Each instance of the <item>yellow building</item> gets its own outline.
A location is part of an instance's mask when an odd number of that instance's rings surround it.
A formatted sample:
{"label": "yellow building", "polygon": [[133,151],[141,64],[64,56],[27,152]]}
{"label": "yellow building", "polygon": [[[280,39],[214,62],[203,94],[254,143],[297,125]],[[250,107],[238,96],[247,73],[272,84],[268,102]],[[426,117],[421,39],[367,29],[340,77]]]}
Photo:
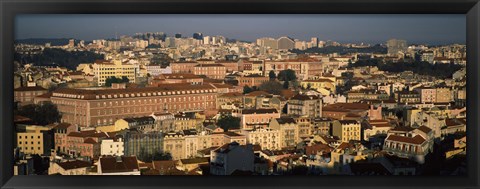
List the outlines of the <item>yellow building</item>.
{"label": "yellow building", "polygon": [[[301,81],[300,85],[304,88],[308,88],[313,89],[321,93],[323,94],[321,95],[328,95],[331,93],[335,93],[336,89],[336,83],[330,79],[320,78],[322,79],[312,80],[307,80]],[[328,93],[329,94],[324,94],[324,93]]]}
{"label": "yellow building", "polygon": [[337,120],[339,121],[334,121],[333,126],[333,133],[332,131],[333,136],[337,136],[342,140],[340,141],[345,142],[347,143],[352,140],[356,141],[360,141],[361,139],[361,126],[359,122],[355,120]]}
{"label": "yellow building", "polygon": [[44,133],[41,131],[46,131],[50,130],[50,128],[41,126],[27,126],[25,132],[17,133],[17,147],[19,147],[20,151],[26,154],[44,154]]}
{"label": "yellow building", "polygon": [[135,65],[129,64],[125,64],[118,60],[109,61],[105,60],[97,60],[93,65],[93,70],[98,86],[104,86],[107,78],[112,77],[122,78],[124,76],[128,78],[130,83],[135,83],[135,77],[136,75],[135,70]]}

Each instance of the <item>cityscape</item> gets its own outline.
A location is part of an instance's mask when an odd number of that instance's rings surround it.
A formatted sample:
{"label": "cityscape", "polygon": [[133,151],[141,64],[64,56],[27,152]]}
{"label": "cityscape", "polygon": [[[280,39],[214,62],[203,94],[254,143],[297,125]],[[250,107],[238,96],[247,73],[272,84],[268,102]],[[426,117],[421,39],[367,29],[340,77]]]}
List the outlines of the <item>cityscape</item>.
{"label": "cityscape", "polygon": [[[377,43],[358,36],[351,42],[322,38],[322,33],[312,36],[265,34],[261,37],[228,36],[229,27],[225,26],[224,35],[208,34],[198,27],[191,33],[153,31],[127,34],[114,28],[115,34],[102,38],[57,37],[32,37],[18,38],[15,42],[14,71],[14,126],[15,130],[14,175],[186,175],[207,176],[226,175],[251,176],[274,175],[306,175],[311,176],[334,175],[405,175],[467,175],[466,146],[466,47],[465,41],[420,43],[401,37],[389,37]],[[254,28],[244,28],[246,35]],[[145,28],[132,28],[141,31]]]}

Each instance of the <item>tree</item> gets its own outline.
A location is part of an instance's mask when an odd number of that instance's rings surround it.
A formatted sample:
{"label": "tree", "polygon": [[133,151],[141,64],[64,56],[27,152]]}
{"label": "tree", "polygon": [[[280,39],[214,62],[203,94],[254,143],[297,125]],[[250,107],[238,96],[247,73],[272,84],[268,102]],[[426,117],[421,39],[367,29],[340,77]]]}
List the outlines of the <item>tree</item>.
{"label": "tree", "polygon": [[272,69],[269,73],[269,76],[270,80],[275,80],[276,76],[277,77],[274,71]]}
{"label": "tree", "polygon": [[254,90],[247,85],[246,84],[243,88],[243,94],[245,94],[249,93],[253,91]]}
{"label": "tree", "polygon": [[27,105],[20,107],[18,111],[18,115],[23,116],[29,118],[34,122],[39,125],[46,125],[60,122],[62,116],[58,110],[56,105],[50,102],[46,102],[40,105],[34,104]]}
{"label": "tree", "polygon": [[221,128],[225,130],[223,131],[227,131],[230,129],[239,129],[240,127],[240,118],[236,117],[234,117],[231,115],[221,115],[219,119],[217,121],[217,125]]}
{"label": "tree", "polygon": [[282,109],[282,113],[287,114],[288,112],[288,104],[285,104],[283,108]]}
{"label": "tree", "polygon": [[289,87],[289,82],[288,81],[284,81],[283,86],[284,89],[288,89]]}
{"label": "tree", "polygon": [[164,160],[171,160],[172,158],[171,154],[167,152],[167,153],[157,150],[152,154],[148,153],[145,149],[146,148],[141,147],[140,152],[137,157],[140,161],[147,162],[157,161]]}
{"label": "tree", "polygon": [[283,70],[279,72],[278,76],[277,76],[280,81],[293,81],[297,79],[296,75],[294,71],[290,69],[286,69],[288,70]]}
{"label": "tree", "polygon": [[110,87],[112,86],[112,83],[128,83],[129,81],[128,77],[126,76],[122,76],[122,78],[118,78],[113,76],[109,77],[105,80],[105,86]]}
{"label": "tree", "polygon": [[283,90],[283,85],[276,81],[269,81],[261,84],[259,88],[262,90],[272,94],[279,95],[280,95],[282,90]]}
{"label": "tree", "polygon": [[311,84],[309,83],[307,83],[307,85],[306,89],[311,89]]}

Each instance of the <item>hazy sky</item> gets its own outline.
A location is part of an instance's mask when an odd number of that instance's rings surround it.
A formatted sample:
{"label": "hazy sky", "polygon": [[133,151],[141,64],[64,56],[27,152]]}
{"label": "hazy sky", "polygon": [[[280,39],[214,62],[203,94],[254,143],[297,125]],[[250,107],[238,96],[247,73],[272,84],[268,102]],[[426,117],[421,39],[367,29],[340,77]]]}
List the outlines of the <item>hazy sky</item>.
{"label": "hazy sky", "polygon": [[206,35],[222,35],[228,38],[253,41],[257,38],[287,36],[303,40],[308,40],[312,37],[317,37],[321,40],[332,40],[342,42],[355,42],[382,43],[391,38],[405,39],[409,43],[443,44],[450,43],[465,43],[466,37],[466,18],[464,14],[446,15],[297,15],[184,15],[167,14],[161,15],[67,15],[38,14],[34,15],[20,15],[16,17],[16,26],[15,31],[16,39],[35,38],[71,38],[87,40],[110,38],[115,38],[115,32],[119,35],[132,35],[138,32],[165,32],[168,36],[172,36],[176,33],[180,33],[184,36],[191,37],[193,32],[200,32]]}

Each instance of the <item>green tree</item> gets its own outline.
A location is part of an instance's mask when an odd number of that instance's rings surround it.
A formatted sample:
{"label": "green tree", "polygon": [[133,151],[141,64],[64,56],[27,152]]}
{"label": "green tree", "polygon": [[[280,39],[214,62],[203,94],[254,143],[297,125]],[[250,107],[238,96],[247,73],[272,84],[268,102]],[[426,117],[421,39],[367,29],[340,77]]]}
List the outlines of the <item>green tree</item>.
{"label": "green tree", "polygon": [[308,83],[306,89],[311,89],[311,85],[312,84]]}
{"label": "green tree", "polygon": [[284,89],[288,89],[289,87],[289,81],[284,81],[283,86]]}
{"label": "green tree", "polygon": [[282,90],[283,90],[283,85],[276,81],[270,81],[262,83],[259,87],[260,90],[265,91],[272,94],[279,95],[280,95]]}
{"label": "green tree", "polygon": [[276,75],[274,71],[272,69],[269,73],[269,76],[270,80],[275,80],[277,76]]}
{"label": "green tree", "polygon": [[249,93],[253,91],[254,90],[247,85],[246,84],[243,88],[243,94],[245,94]]}
{"label": "green tree", "polygon": [[45,102],[40,105],[34,104],[27,105],[20,107],[18,111],[18,115],[23,116],[29,118],[34,122],[39,125],[46,125],[60,122],[62,116],[61,115],[56,105],[50,102]]}
{"label": "green tree", "polygon": [[284,70],[280,71],[277,77],[280,81],[293,81],[297,79],[297,77],[294,71],[290,69],[286,69],[288,70]]}
{"label": "green tree", "polygon": [[239,129],[240,127],[240,118],[232,116],[233,115],[221,115],[219,119],[217,121],[217,125],[221,128],[225,130],[223,131],[227,131],[230,129]]}
{"label": "green tree", "polygon": [[129,81],[128,77],[124,76],[121,77],[123,78],[119,78],[112,76],[110,77],[108,77],[105,81],[105,86],[110,87],[112,86],[112,83],[128,83]]}

